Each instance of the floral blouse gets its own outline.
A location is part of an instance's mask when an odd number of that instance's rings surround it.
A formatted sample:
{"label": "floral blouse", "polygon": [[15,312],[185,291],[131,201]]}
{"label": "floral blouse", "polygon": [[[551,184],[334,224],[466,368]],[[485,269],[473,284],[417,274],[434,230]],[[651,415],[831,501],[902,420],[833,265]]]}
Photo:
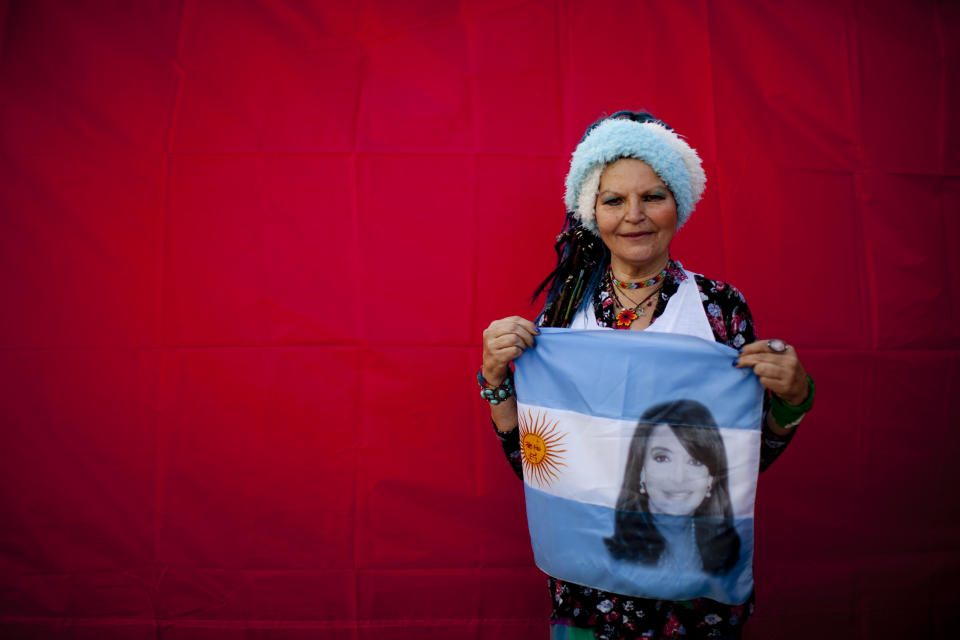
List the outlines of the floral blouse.
{"label": "floral blouse", "polygon": [[[615,594],[550,577],[548,582],[553,608],[550,623],[592,629],[596,638],[603,640],[659,640],[663,638],[738,638],[742,627],[753,611],[755,597],[752,593],[747,602],[737,605],[729,605],[705,598],[682,601],[655,600]],[[695,280],[716,341],[738,349],[756,339],[752,316],[742,294],[731,285],[696,275]],[[769,467],[788,445],[796,430],[782,437],[768,428],[765,419],[762,424],[760,467],[761,472]],[[598,287],[593,302],[598,324],[612,328],[616,323],[613,300],[612,283],[606,274]],[[679,262],[671,260],[653,316],[652,323],[663,313],[671,296],[677,292],[680,283],[688,278]],[[507,458],[517,476],[522,479],[522,467],[518,428],[504,434],[495,429]],[[769,407],[768,397],[764,404],[764,416]]]}

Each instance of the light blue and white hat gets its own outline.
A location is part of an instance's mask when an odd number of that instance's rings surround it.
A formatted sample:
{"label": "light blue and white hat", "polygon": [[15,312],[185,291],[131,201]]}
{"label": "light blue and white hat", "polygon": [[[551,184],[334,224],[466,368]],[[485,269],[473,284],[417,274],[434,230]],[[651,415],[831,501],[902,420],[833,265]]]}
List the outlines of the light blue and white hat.
{"label": "light blue and white hat", "polygon": [[651,121],[641,123],[629,119],[611,118],[601,122],[582,140],[573,153],[570,170],[565,181],[565,206],[585,227],[596,233],[595,207],[602,170],[608,164],[622,158],[635,158],[646,162],[664,182],[671,191],[677,203],[678,229],[688,220],[705,189],[706,178],[698,153],[676,134],[659,123]]}

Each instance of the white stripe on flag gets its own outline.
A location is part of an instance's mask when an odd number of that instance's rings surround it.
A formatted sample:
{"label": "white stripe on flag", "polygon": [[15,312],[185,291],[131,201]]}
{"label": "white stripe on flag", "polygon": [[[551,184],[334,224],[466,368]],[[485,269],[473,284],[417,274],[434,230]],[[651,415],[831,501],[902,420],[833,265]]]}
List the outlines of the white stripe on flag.
{"label": "white stripe on flag", "polygon": [[[520,442],[522,446],[542,447],[541,451],[524,449],[524,480],[530,486],[555,496],[615,509],[623,480],[631,441],[638,422],[592,416],[570,411],[521,404],[517,406],[521,417],[521,433],[540,432],[539,437]],[[760,432],[755,430],[719,428],[728,461],[728,480],[734,519],[753,518],[756,486],[754,481],[759,467]]]}

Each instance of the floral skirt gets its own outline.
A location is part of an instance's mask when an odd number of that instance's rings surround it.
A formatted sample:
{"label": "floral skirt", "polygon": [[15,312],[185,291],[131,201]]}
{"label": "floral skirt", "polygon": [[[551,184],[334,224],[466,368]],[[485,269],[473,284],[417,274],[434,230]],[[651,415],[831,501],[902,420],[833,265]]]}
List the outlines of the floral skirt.
{"label": "floral skirt", "polygon": [[[672,638],[710,638],[720,640],[740,640],[742,637],[740,629],[725,632],[715,628],[711,629],[695,628],[692,633],[688,633],[684,627],[680,626],[672,629],[668,627],[651,633],[644,633],[638,637],[647,640],[664,640]],[[594,632],[594,630],[571,626],[560,623],[550,623],[550,640],[594,640],[605,637],[602,633]]]}
{"label": "floral skirt", "polygon": [[561,640],[662,640],[678,638],[693,639],[738,640],[742,637],[742,627],[753,612],[753,593],[743,605],[728,605],[704,598],[686,601],[651,600],[614,594],[549,577],[548,584],[553,603],[553,611],[550,618],[552,639]]}

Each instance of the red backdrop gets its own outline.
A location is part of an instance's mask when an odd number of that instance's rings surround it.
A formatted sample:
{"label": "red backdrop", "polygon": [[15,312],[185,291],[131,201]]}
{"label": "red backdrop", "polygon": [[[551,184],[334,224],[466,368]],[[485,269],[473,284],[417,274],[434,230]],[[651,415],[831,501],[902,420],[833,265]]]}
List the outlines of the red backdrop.
{"label": "red backdrop", "polygon": [[92,2],[0,1],[0,268],[0,635],[12,637],[181,638],[525,638],[546,636],[547,594],[528,547],[520,486],[503,460],[474,386],[481,330],[496,316],[535,313],[525,297],[552,266],[552,241],[562,217],[562,183],[569,154],[587,123],[618,108],[649,108],[683,132],[706,160],[706,199],[675,241],[674,254],[693,270],[736,283],[749,297],[761,334],[794,342],[818,383],[817,405],[789,452],[761,480],[758,513],[758,610],[749,638],[929,637],[943,634],[960,596],[960,500],[956,498],[957,388],[960,383],[960,130],[960,4],[940,2],[462,0]]}

